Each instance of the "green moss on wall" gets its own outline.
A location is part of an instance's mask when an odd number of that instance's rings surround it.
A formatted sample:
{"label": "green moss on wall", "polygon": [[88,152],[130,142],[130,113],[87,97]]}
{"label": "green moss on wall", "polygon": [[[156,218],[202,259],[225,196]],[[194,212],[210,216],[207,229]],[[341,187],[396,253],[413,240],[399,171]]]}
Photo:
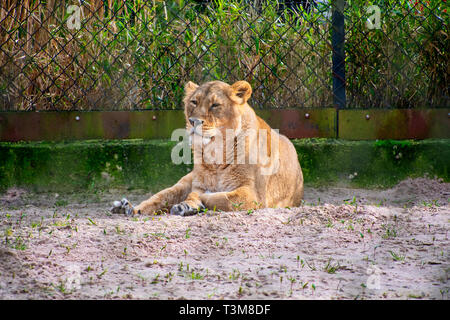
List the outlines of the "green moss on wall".
{"label": "green moss on wall", "polygon": [[[110,188],[122,187],[143,189],[154,192],[171,185],[193,168],[188,164],[174,165],[171,160],[171,150],[176,142],[165,140],[133,140],[105,141],[94,140],[65,143],[36,142],[32,143],[0,143],[0,191],[13,186],[25,187],[38,192],[72,192],[80,190],[104,190]],[[396,141],[347,141],[331,139],[304,139],[293,140],[303,170],[305,183],[312,185],[347,185],[359,187],[389,187],[408,177],[437,176],[449,181],[450,140]]]}
{"label": "green moss on wall", "polygon": [[35,191],[49,191],[68,192],[77,190],[96,189],[104,189],[118,187],[141,188],[153,191],[176,182],[180,177],[188,172],[190,165],[173,165],[170,158],[170,151],[176,142],[161,141],[124,140],[126,141],[90,141],[67,143],[0,143],[0,188],[4,190],[11,186],[19,186],[31,188]]}
{"label": "green moss on wall", "polygon": [[328,139],[293,140],[298,153],[303,170],[305,182],[316,185],[337,184],[359,187],[389,187],[409,177],[437,176],[449,182],[450,140],[426,140],[418,141],[408,140],[396,141],[392,140],[374,141],[348,141]]}

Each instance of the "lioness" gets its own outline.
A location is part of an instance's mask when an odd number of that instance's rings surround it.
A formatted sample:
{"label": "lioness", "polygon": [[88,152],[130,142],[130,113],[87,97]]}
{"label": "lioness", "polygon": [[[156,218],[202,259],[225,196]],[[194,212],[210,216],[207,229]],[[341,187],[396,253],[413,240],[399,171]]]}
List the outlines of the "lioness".
{"label": "lioness", "polygon": [[[186,83],[184,100],[185,108],[186,126],[191,138],[198,142],[193,142],[194,166],[192,171],[181,179],[173,186],[163,190],[136,206],[132,206],[128,200],[116,201],[112,211],[130,214],[153,214],[165,209],[172,214],[184,216],[196,214],[200,210],[205,208],[225,211],[272,207],[298,206],[303,196],[303,176],[295,148],[289,139],[271,129],[267,123],[257,116],[247,102],[253,92],[249,82],[239,81],[232,85],[219,81],[212,81],[199,86],[191,82]],[[260,161],[250,163],[247,159],[255,155],[255,145],[268,155],[269,160],[264,163]],[[219,162],[204,161],[205,152],[213,155],[217,151],[228,160]],[[245,141],[245,147],[241,149],[244,161],[238,161],[237,146],[239,141]],[[217,148],[217,143],[221,141],[225,144],[223,148]],[[264,141],[261,131],[267,133]],[[256,136],[247,133],[252,129]]]}

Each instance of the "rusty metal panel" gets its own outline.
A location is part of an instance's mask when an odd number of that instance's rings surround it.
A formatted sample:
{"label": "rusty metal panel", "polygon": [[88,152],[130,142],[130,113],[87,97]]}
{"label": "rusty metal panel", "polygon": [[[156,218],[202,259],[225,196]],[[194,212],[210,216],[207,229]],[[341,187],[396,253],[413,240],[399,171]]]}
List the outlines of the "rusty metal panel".
{"label": "rusty metal panel", "polygon": [[180,110],[168,111],[104,111],[82,112],[72,111],[50,112],[0,112],[0,141],[53,141],[99,139],[119,139],[140,138],[145,139],[168,138],[174,129],[185,127],[184,113]]}
{"label": "rusty metal panel", "polygon": [[[98,139],[146,139],[169,138],[174,129],[185,127],[185,117],[182,110],[164,110],[160,111],[104,111],[82,112],[71,111],[53,112],[0,112],[0,141],[52,141]],[[335,137],[335,109],[317,109],[301,110],[287,109],[285,110],[260,110],[256,112],[273,127],[290,138],[321,137]]]}
{"label": "rusty metal panel", "polygon": [[285,135],[289,138],[336,138],[336,110],[333,108],[323,108],[319,109],[284,109],[262,110],[256,110],[256,113],[270,125],[273,129],[279,129],[281,133]]}
{"label": "rusty metal panel", "polygon": [[[105,111],[83,112],[70,111],[66,112],[0,112],[0,141],[50,141],[73,140],[102,139],[149,139],[170,138],[172,130],[185,127],[185,118],[182,110],[163,110],[159,111]],[[450,138],[450,109],[396,109],[390,110],[369,109],[365,110],[339,110],[339,138],[351,140],[402,139]],[[336,138],[337,115],[335,109],[331,108],[321,109],[288,109],[256,110],[257,114],[266,121],[272,128],[279,129],[281,133],[290,138]]]}
{"label": "rusty metal panel", "polygon": [[339,111],[339,138],[350,140],[359,140],[392,139],[398,140],[407,139],[450,138],[450,109],[395,109],[389,110],[377,109],[355,110],[348,109]]}

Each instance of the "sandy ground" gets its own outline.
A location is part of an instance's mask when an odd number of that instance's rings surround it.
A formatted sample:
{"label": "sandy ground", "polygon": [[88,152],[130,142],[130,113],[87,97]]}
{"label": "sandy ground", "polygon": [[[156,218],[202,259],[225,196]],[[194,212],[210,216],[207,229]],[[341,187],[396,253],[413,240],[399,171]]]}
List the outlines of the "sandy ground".
{"label": "sandy ground", "polygon": [[390,190],[372,190],[337,188],[305,189],[305,204],[298,208],[264,209],[248,212],[208,212],[192,217],[156,216],[131,218],[109,214],[108,209],[113,201],[125,195],[133,202],[144,200],[148,195],[137,192],[127,193],[116,190],[106,194],[84,195],[31,194],[19,189],[12,189],[0,196],[0,299],[290,299],[449,299],[449,260],[450,184],[428,179],[405,180]]}

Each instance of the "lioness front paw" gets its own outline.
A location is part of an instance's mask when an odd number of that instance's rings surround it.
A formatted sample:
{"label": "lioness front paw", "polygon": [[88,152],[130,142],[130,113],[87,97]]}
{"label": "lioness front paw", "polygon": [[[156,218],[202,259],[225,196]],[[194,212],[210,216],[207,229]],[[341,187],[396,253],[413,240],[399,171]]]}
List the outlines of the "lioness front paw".
{"label": "lioness front paw", "polygon": [[185,202],[183,202],[179,204],[174,205],[171,209],[169,214],[173,215],[188,216],[193,215],[198,213],[199,209],[204,209],[205,207],[201,204],[199,208],[195,208],[191,206]]}
{"label": "lioness front paw", "polygon": [[128,216],[130,216],[136,213],[138,213],[126,198],[124,198],[120,201],[114,201],[113,206],[110,210],[113,214],[125,214]]}

